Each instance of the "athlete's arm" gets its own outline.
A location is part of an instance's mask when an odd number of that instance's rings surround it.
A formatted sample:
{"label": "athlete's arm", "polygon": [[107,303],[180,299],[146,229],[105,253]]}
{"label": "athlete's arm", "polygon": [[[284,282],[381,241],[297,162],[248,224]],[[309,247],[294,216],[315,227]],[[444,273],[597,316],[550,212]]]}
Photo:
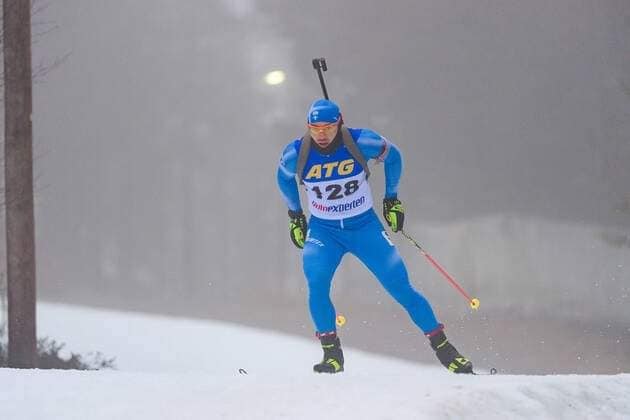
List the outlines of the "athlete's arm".
{"label": "athlete's arm", "polygon": [[289,209],[293,211],[302,211],[301,207],[299,193],[297,183],[295,176],[298,155],[294,143],[290,143],[284,150],[281,156],[277,171],[277,182],[281,193]]}
{"label": "athlete's arm", "polygon": [[366,129],[362,129],[358,135],[357,144],[360,150],[367,160],[372,159],[376,159],[384,163],[385,179],[385,198],[396,198],[400,179],[402,173],[403,165],[402,155],[397,146],[374,131]]}

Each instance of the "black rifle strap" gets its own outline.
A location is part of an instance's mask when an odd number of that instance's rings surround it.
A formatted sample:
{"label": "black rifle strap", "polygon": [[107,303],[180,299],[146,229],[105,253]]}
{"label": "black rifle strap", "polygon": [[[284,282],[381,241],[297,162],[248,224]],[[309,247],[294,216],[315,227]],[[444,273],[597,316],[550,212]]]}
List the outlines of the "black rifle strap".
{"label": "black rifle strap", "polygon": [[366,180],[370,177],[370,173],[367,162],[365,158],[359,149],[356,143],[352,137],[349,131],[346,127],[342,125],[341,127],[342,139],[345,146],[353,157],[362,167],[366,174]]}
{"label": "black rifle strap", "polygon": [[296,169],[296,173],[299,183],[303,185],[303,181],[302,177],[305,165],[310,151],[312,139],[308,130],[305,135],[302,137],[301,142]]}

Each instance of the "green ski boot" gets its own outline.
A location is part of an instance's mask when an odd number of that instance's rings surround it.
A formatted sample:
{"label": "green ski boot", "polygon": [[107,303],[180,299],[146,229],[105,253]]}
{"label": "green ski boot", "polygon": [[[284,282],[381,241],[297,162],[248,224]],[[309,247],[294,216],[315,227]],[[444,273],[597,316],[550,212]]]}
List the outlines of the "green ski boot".
{"label": "green ski boot", "polygon": [[474,373],[472,364],[466,357],[462,356],[452,344],[448,340],[442,330],[439,331],[429,336],[431,346],[436,353],[436,355],[441,363],[450,371],[456,373],[461,373],[470,374]]}
{"label": "green ski boot", "polygon": [[344,371],[344,359],[343,352],[340,345],[340,341],[335,332],[332,333],[318,334],[324,354],[322,362],[314,365],[313,368],[314,372],[319,373],[331,373],[329,374],[339,373]]}

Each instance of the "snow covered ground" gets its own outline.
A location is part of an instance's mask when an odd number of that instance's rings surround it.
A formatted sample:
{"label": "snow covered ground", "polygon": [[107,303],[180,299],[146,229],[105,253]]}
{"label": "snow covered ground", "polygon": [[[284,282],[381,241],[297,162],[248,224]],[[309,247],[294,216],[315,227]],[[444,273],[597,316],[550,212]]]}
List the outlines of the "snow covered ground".
{"label": "snow covered ground", "polygon": [[294,337],[222,323],[106,311],[49,304],[39,304],[39,336],[48,336],[67,344],[67,349],[82,354],[98,350],[108,357],[116,357],[117,370],[86,372],[0,369],[0,419],[62,419],[66,420],[115,419],[151,420],[180,419],[428,419],[436,418],[531,419],[615,419],[630,418],[630,374],[607,376],[456,376],[435,365],[427,366],[377,356],[350,348],[346,349],[346,372],[339,375],[316,375],[311,372],[311,364],[322,356],[315,339]]}

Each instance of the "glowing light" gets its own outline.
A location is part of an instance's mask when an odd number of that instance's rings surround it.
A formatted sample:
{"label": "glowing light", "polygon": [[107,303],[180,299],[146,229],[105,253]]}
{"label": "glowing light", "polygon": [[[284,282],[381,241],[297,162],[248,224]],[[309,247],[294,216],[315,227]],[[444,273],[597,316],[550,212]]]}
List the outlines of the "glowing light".
{"label": "glowing light", "polygon": [[280,70],[275,70],[266,74],[264,78],[265,83],[269,85],[277,85],[281,84],[285,81],[286,77],[284,71]]}

